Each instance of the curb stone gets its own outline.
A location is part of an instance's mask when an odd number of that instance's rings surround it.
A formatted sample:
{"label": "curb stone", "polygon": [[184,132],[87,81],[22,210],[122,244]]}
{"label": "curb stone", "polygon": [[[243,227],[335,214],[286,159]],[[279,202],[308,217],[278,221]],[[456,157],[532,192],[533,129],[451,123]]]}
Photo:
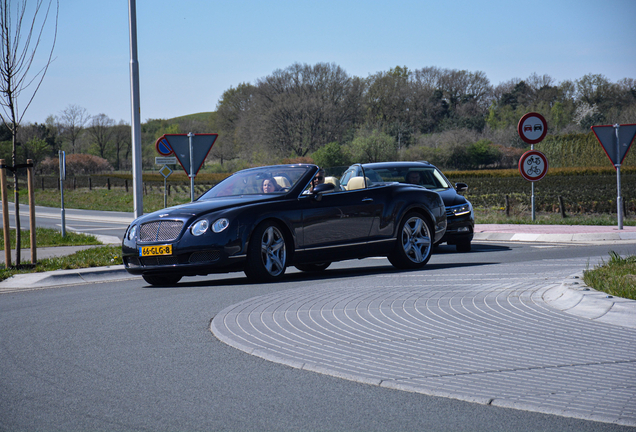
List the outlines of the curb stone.
{"label": "curb stone", "polygon": [[12,292],[37,289],[58,286],[79,285],[77,284],[106,282],[110,281],[135,279],[141,277],[131,275],[126,271],[123,265],[99,267],[81,269],[59,270],[41,273],[19,274],[0,282],[0,293]]}
{"label": "curb stone", "polygon": [[551,306],[569,314],[597,321],[629,328],[636,328],[636,301],[612,296],[589,287],[583,282],[583,271],[572,275],[559,286],[547,290],[543,295],[543,300]]}

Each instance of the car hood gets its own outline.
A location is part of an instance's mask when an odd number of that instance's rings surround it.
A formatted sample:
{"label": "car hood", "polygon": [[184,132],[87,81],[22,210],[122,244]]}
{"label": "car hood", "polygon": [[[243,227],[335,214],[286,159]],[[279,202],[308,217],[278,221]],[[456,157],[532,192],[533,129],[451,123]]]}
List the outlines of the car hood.
{"label": "car hood", "polygon": [[159,210],[140,217],[134,222],[143,223],[151,220],[160,219],[188,219],[195,216],[199,217],[209,213],[241,206],[280,199],[282,195],[274,195],[270,196],[260,195],[246,195],[242,196],[236,196],[215,198],[188,203]]}
{"label": "car hood", "polygon": [[449,207],[463,204],[467,202],[467,199],[461,195],[459,195],[454,189],[450,188],[443,190],[436,190],[443,200],[446,207]]}

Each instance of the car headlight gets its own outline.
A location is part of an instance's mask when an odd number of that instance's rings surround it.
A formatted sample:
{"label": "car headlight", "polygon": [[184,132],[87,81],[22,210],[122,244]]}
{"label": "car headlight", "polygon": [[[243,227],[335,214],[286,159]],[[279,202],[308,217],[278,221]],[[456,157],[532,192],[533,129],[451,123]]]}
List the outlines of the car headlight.
{"label": "car headlight", "polygon": [[229,225],[229,220],[225,218],[220,218],[213,223],[212,229],[215,233],[219,233],[226,229]]}
{"label": "car headlight", "polygon": [[194,236],[198,236],[202,235],[206,232],[209,227],[209,223],[206,219],[202,219],[193,224],[191,228],[191,232]]}
{"label": "car headlight", "polygon": [[466,203],[458,206],[451,207],[448,209],[452,214],[454,216],[459,216],[471,213],[471,207],[470,203]]}
{"label": "car headlight", "polygon": [[127,234],[127,238],[128,240],[132,240],[135,238],[136,234],[137,227],[138,226],[134,225],[130,227]]}

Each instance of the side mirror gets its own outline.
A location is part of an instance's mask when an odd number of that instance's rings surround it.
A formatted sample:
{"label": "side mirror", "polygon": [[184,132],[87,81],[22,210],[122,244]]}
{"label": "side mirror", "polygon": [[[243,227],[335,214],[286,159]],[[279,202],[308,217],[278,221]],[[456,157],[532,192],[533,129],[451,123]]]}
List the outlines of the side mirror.
{"label": "side mirror", "polygon": [[323,183],[318,185],[313,188],[312,195],[316,201],[321,201],[322,197],[322,194],[332,191],[335,189],[335,185],[330,183]]}
{"label": "side mirror", "polygon": [[457,192],[465,192],[468,190],[468,186],[466,183],[460,182],[455,184],[455,188]]}
{"label": "side mirror", "polygon": [[335,185],[330,183],[323,183],[316,186],[315,186],[312,192],[315,195],[322,194],[324,193],[333,191],[335,189]]}
{"label": "side mirror", "polygon": [[331,183],[321,183],[315,187],[311,194],[317,198],[320,199],[320,195],[321,195],[327,192],[332,192],[336,187],[337,186]]}

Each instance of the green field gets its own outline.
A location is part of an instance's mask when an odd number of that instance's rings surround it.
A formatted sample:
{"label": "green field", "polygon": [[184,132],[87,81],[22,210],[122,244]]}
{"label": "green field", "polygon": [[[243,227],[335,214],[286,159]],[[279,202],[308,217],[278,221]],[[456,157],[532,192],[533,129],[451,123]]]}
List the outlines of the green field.
{"label": "green field", "polygon": [[[616,174],[603,171],[598,173],[584,171],[579,174],[554,173],[535,183],[535,211],[550,219],[561,218],[560,196],[563,203],[563,209],[569,222],[587,220],[589,224],[605,224],[612,219],[616,221],[617,206],[616,201],[617,195]],[[478,176],[472,173],[446,173],[452,182],[466,182],[470,187],[465,195],[475,207],[477,214],[499,214],[505,217],[506,207],[506,197],[508,197],[508,212],[510,219],[527,218],[531,211],[531,183],[525,180],[511,169],[506,175]],[[630,172],[621,175],[621,193],[624,205],[625,223],[633,224],[636,214],[636,173]]]}

